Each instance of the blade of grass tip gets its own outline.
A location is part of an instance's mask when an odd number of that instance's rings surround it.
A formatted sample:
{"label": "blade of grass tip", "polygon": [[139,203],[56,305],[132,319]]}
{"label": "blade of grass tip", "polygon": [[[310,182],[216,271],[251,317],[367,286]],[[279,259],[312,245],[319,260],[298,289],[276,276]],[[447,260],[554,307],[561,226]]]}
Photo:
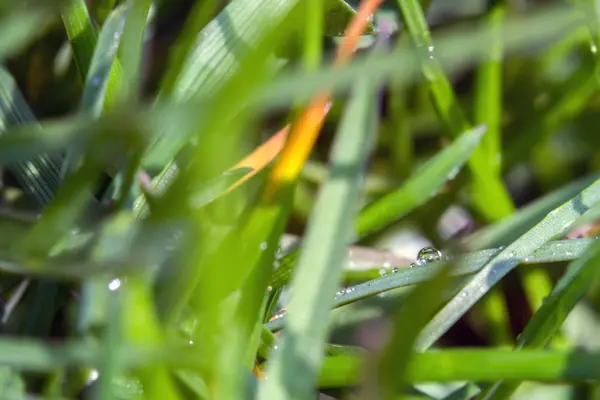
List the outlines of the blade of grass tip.
{"label": "blade of grass tip", "polygon": [[[332,296],[339,284],[346,246],[352,239],[352,217],[357,206],[360,187],[367,157],[374,141],[376,110],[374,98],[377,94],[376,86],[366,79],[358,83],[343,118],[333,146],[331,157],[331,172],[318,197],[313,214],[309,222],[305,251],[301,255],[298,269],[293,284],[294,296],[289,306],[290,314],[288,329],[284,332],[280,350],[271,361],[268,370],[268,379],[259,392],[259,398],[307,398],[311,396],[320,366],[327,329],[327,324],[314,324],[313,321],[325,321],[333,300]],[[293,383],[285,376],[291,371],[295,371],[296,377]]]}
{"label": "blade of grass tip", "polygon": [[[485,131],[485,127],[479,127],[462,135],[419,169],[399,188],[363,209],[355,220],[355,229],[359,239],[401,218],[417,207],[423,204],[432,196],[450,179],[457,174],[459,170],[479,143]],[[273,274],[270,284],[274,289],[280,288],[288,282],[291,272],[299,251],[295,249],[280,260],[280,266]]]}
{"label": "blade of grass tip", "polygon": [[[397,0],[409,33],[421,54],[421,66],[423,74],[429,85],[439,117],[447,126],[452,136],[458,136],[470,129],[470,124],[467,120],[457,100],[451,85],[435,55],[433,42],[422,10],[417,0]],[[493,220],[500,219],[514,212],[514,205],[499,175],[489,168],[486,155],[482,149],[475,150],[468,162],[474,178],[472,194],[474,203],[478,211],[487,218]]]}
{"label": "blade of grass tip", "polygon": [[455,297],[433,318],[428,326],[423,332],[417,348],[421,350],[428,348],[436,341],[457,321],[484,295],[501,279],[536,249],[553,238],[565,232],[574,221],[596,203],[600,200],[600,180],[597,180],[566,203],[552,211],[539,223],[518,239],[503,250],[488,263],[463,289],[460,294]]}
{"label": "blade of grass tip", "polygon": [[65,5],[61,13],[67,34],[72,46],[76,64],[79,71],[80,77],[84,80],[87,75],[97,41],[98,37],[98,29],[91,18],[85,0],[69,0],[68,5]]}
{"label": "blade of grass tip", "polygon": [[393,332],[391,338],[380,354],[380,360],[377,370],[377,386],[370,389],[382,399],[395,399],[405,388],[408,367],[412,357],[414,344],[421,330],[429,320],[443,300],[443,294],[449,282],[449,274],[452,266],[448,263],[429,281],[418,285],[403,301],[400,309],[393,318]]}
{"label": "blade of grass tip", "polygon": [[[42,206],[48,203],[53,197],[55,191],[58,187],[60,182],[59,172],[61,167],[60,158],[55,155],[44,155],[26,161],[8,162],[8,168],[15,176],[18,181],[35,199]],[[0,68],[0,129],[4,131],[19,125],[36,124],[34,115],[19,90],[15,81],[4,68]],[[20,152],[14,149],[9,152],[14,155]]]}
{"label": "blade of grass tip", "polygon": [[[544,348],[558,331],[568,315],[589,289],[600,282],[600,270],[598,266],[600,259],[600,241],[596,241],[583,256],[570,264],[565,273],[551,293],[532,317],[519,337],[517,341],[516,351],[526,348]],[[519,385],[519,381],[498,382],[488,389],[481,395],[481,399],[500,399],[509,398]]]}
{"label": "blade of grass tip", "polygon": [[579,179],[565,186],[547,194],[521,209],[514,214],[492,225],[483,228],[468,236],[461,241],[461,245],[470,250],[476,250],[491,247],[497,247],[513,241],[523,234],[551,211],[578,193],[599,178],[600,174],[594,174]]}
{"label": "blade of grass tip", "polygon": [[[381,293],[416,284],[431,279],[438,270],[439,264],[433,262],[425,268],[404,268],[383,277],[379,276],[378,267],[375,271],[379,277],[350,287],[348,290],[336,297],[334,307],[337,308]],[[523,261],[524,265],[569,261],[576,259],[584,254],[597,239],[575,239],[571,240],[560,240],[547,243],[541,246]],[[502,249],[489,249],[464,255],[457,260],[457,267],[452,271],[452,275],[459,276],[473,274],[481,270],[492,258],[500,253]],[[272,332],[284,328],[286,318],[284,314],[266,324]]]}
{"label": "blade of grass tip", "polygon": [[142,52],[144,47],[143,42],[148,16],[152,2],[151,0],[130,0],[129,11],[128,11],[119,50],[119,58],[123,72],[123,92],[121,96],[121,100],[136,103],[140,94],[141,80],[141,66]]}

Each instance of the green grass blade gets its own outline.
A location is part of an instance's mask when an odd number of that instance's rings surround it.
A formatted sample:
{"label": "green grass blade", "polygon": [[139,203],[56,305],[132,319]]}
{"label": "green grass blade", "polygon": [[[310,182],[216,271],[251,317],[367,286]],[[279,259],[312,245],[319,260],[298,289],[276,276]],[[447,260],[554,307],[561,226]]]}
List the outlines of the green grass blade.
{"label": "green grass blade", "polygon": [[[600,260],[600,242],[596,241],[583,256],[572,263],[554,289],[530,320],[521,334],[518,338],[516,351],[526,348],[543,348],[558,331],[571,311],[590,288],[600,282],[600,271],[598,267]],[[485,392],[482,398],[489,399],[500,399],[507,398],[517,389],[519,382],[512,381],[510,382],[499,382]]]}
{"label": "green grass blade", "polygon": [[89,72],[85,78],[85,83],[80,108],[83,112],[88,113],[96,117],[100,116],[104,108],[104,104],[110,80],[117,74],[118,65],[115,65],[115,59],[120,42],[127,14],[127,7],[121,6],[111,12],[106,20],[99,34],[96,46],[94,48],[89,68]]}
{"label": "green grass blade", "polygon": [[356,230],[359,237],[363,237],[396,221],[427,201],[432,196],[449,180],[453,178],[479,144],[486,131],[485,127],[478,127],[458,137],[452,144],[441,151],[418,170],[397,189],[366,207],[359,215],[356,222]]}
{"label": "green grass blade", "polygon": [[[289,308],[291,317],[283,337],[280,350],[271,361],[268,369],[269,379],[260,392],[260,398],[307,398],[311,395],[321,361],[328,324],[314,324],[313,321],[323,321],[327,318],[334,293],[339,283],[346,245],[352,240],[352,219],[357,206],[361,180],[367,156],[373,143],[375,108],[373,84],[368,79],[358,83],[340,126],[331,156],[331,172],[319,195],[308,229],[305,251],[301,253],[298,271],[293,284],[295,294]],[[298,384],[290,382],[286,375],[290,371],[296,371]]]}
{"label": "green grass blade", "polygon": [[[439,117],[447,126],[451,134],[455,137],[462,134],[472,128],[467,120],[454,93],[452,86],[436,58],[436,54],[427,24],[420,5],[417,0],[397,0],[409,32],[421,54],[421,62],[423,74],[429,85]],[[469,163],[474,178],[473,185],[473,199],[478,211],[489,219],[496,220],[509,215],[514,209],[511,198],[503,184],[501,177],[490,168],[486,154],[482,148],[473,153]]]}
{"label": "green grass blade", "polygon": [[[408,378],[411,383],[428,382],[455,382],[465,381],[490,382],[499,378],[508,380],[567,381],[576,381],[584,379],[596,379],[600,374],[600,361],[598,352],[565,351],[528,349],[518,352],[502,349],[457,349],[434,351],[416,354],[408,372]],[[360,356],[338,356],[325,359],[319,382],[320,388],[347,387],[355,385],[360,381],[365,362]]]}
{"label": "green grass blade", "polygon": [[135,103],[140,95],[141,83],[141,66],[144,36],[148,15],[152,1],[150,0],[131,0],[129,6],[120,46],[119,51],[119,58],[123,72],[123,81],[125,84],[123,99],[129,99]]}
{"label": "green grass blade", "polygon": [[501,1],[497,1],[490,11],[486,18],[486,22],[489,27],[492,41],[487,57],[483,60],[477,71],[476,82],[475,114],[474,118],[475,124],[485,124],[488,130],[482,141],[482,149],[486,157],[490,170],[497,175],[501,172],[501,141],[502,95],[502,26],[505,14],[505,6]]}
{"label": "green grass blade", "polygon": [[600,200],[600,180],[597,180],[580,193],[564,204],[551,212],[539,223],[518,239],[503,250],[496,256],[464,287],[462,291],[447,304],[431,321],[427,328],[423,332],[417,348],[424,349],[429,347],[438,339],[484,295],[502,278],[535,250],[545,243],[561,234],[581,215]]}
{"label": "green grass blade", "polygon": [[393,332],[391,338],[381,353],[381,359],[378,367],[378,384],[377,391],[383,399],[394,399],[403,391],[406,384],[406,376],[413,354],[413,346],[421,330],[426,324],[439,306],[443,299],[443,294],[448,282],[448,275],[451,266],[441,269],[433,279],[418,286],[404,299],[400,309],[395,315]]}
{"label": "green grass blade", "polygon": [[474,250],[505,245],[515,240],[540,221],[546,215],[551,211],[566,201],[574,196],[597,179],[600,175],[595,174],[582,178],[552,192],[524,207],[516,213],[497,223],[490,225],[479,230],[475,233],[466,237],[461,243],[469,249]]}
{"label": "green grass blade", "polygon": [[82,81],[86,78],[96,45],[98,37],[98,29],[91,18],[85,0],[69,0],[69,4],[65,6],[62,12],[62,17],[66,30],[67,34],[72,46],[76,64]]}

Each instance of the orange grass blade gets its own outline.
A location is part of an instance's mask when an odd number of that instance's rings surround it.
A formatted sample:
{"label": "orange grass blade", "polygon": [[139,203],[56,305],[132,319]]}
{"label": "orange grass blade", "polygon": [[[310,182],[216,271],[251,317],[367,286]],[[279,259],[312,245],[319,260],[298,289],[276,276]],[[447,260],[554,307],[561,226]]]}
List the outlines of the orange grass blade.
{"label": "orange grass blade", "polygon": [[[299,117],[292,126],[288,125],[272,137],[248,156],[233,167],[232,169],[247,167],[253,170],[227,189],[224,194],[234,189],[263,169],[281,153],[272,173],[267,188],[267,197],[283,183],[293,182],[298,176],[313,147],[326,116],[331,106],[329,92],[323,92],[315,97],[307,108]],[[358,10],[345,31],[345,37],[336,54],[334,65],[342,65],[348,62],[353,55],[360,36],[364,31],[369,23],[369,19],[381,4],[383,0],[363,0]]]}

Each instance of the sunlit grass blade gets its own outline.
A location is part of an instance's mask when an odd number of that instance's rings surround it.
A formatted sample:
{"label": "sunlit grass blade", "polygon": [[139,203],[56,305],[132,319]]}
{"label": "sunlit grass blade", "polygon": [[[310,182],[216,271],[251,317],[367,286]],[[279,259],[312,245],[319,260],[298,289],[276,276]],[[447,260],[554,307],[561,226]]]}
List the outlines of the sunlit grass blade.
{"label": "sunlit grass blade", "polygon": [[[546,381],[576,381],[584,379],[596,379],[600,375],[599,362],[599,354],[595,352],[528,349],[519,352],[503,349],[454,349],[452,350],[441,350],[415,354],[414,359],[409,368],[408,379],[411,383],[428,382],[458,382],[463,381],[490,382],[496,379]],[[365,363],[361,357],[351,356],[338,356],[325,359],[318,385],[322,388],[355,386],[360,380]]]}
{"label": "sunlit grass blade", "polygon": [[[290,319],[282,340],[281,349],[271,361],[268,370],[269,379],[261,390],[259,398],[302,398],[310,396],[321,360],[328,324],[312,324],[316,321],[325,320],[332,302],[332,295],[339,284],[342,262],[345,256],[345,247],[352,239],[352,220],[358,201],[358,197],[366,160],[374,141],[375,111],[373,96],[376,92],[373,83],[366,79],[358,83],[341,124],[331,156],[331,171],[327,181],[320,192],[315,211],[309,225],[305,250],[301,255],[297,274],[293,283],[295,295],[290,305]],[[285,377],[286,372],[291,370],[303,373],[300,385],[293,385]]]}
{"label": "sunlit grass blade", "polygon": [[69,0],[62,11],[62,17],[66,31],[72,46],[76,64],[83,82],[86,78],[96,45],[98,38],[98,28],[92,20],[85,0]]}
{"label": "sunlit grass blade", "polygon": [[597,180],[573,198],[547,215],[543,220],[514,242],[508,246],[497,255],[463,288],[461,292],[448,303],[431,321],[427,328],[423,332],[417,348],[422,349],[428,348],[433,344],[484,295],[502,278],[541,245],[565,232],[577,218],[600,200],[600,181]]}
{"label": "sunlit grass blade", "polygon": [[[448,128],[452,136],[456,137],[469,130],[471,127],[457,99],[453,89],[440,64],[436,59],[436,54],[426,21],[421,8],[417,0],[397,0],[409,32],[417,48],[421,53],[421,62],[423,74],[429,85],[439,117]],[[473,200],[477,208],[478,212],[490,219],[497,220],[510,214],[514,208],[512,201],[500,177],[489,165],[484,149],[475,150],[470,159],[469,164],[474,178],[472,192]]]}
{"label": "sunlit grass blade", "polygon": [[[526,348],[543,348],[559,330],[568,315],[589,289],[598,283],[600,278],[600,270],[598,266],[600,262],[600,242],[596,241],[583,256],[572,263],[556,286],[527,324],[523,332],[518,337],[516,351]],[[499,382],[483,393],[482,398],[489,399],[501,399],[509,397],[518,387],[519,382],[512,381],[510,382]]]}

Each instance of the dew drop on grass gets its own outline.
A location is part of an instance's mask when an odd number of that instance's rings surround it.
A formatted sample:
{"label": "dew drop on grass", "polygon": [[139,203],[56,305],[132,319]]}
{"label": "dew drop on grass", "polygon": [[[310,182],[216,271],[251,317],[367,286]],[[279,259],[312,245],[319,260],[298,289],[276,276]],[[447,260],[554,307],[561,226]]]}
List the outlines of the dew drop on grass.
{"label": "dew drop on grass", "polygon": [[386,270],[382,268],[383,269],[381,269],[378,271],[381,277],[382,275],[382,277],[386,276]]}
{"label": "dew drop on grass", "polygon": [[433,261],[437,261],[442,259],[442,254],[440,251],[433,247],[428,246],[423,248],[418,252],[417,259],[417,265],[424,265],[428,263]]}
{"label": "dew drop on grass", "polygon": [[411,268],[419,266],[417,264],[413,263],[411,263],[409,267]]}
{"label": "dew drop on grass", "polygon": [[118,289],[121,285],[121,283],[120,279],[116,278],[109,282],[108,287],[110,291],[114,291]]}
{"label": "dew drop on grass", "polygon": [[266,241],[264,243],[263,241],[260,245],[260,249],[264,251],[265,250],[266,250],[268,245]]}
{"label": "dew drop on grass", "polygon": [[400,270],[396,267],[395,267],[392,269],[392,273],[396,273]]}

